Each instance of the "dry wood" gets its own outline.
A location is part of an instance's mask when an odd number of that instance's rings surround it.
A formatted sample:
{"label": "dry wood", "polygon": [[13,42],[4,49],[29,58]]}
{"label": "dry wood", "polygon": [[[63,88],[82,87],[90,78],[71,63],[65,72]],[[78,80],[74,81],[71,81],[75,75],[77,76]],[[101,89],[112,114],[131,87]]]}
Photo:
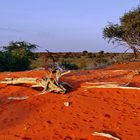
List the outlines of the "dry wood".
{"label": "dry wood", "polygon": [[22,78],[5,78],[5,79],[0,81],[0,83],[10,84],[14,85],[25,84],[31,84],[33,88],[40,87],[44,88],[43,89],[42,93],[40,94],[43,94],[47,92],[65,93],[66,91],[66,90],[63,86],[63,82],[62,84],[60,83],[59,82],[59,78],[64,75],[70,73],[70,71],[64,72],[62,72],[58,69],[54,71],[47,71],[46,76],[46,78],[36,79],[38,78],[30,78],[26,77]]}
{"label": "dry wood", "polygon": [[0,83],[11,84],[15,85],[22,84],[36,84],[36,80],[38,79],[34,78],[30,78],[24,77],[26,78],[5,78],[4,80],[0,81]]}
{"label": "dry wood", "polygon": [[95,132],[91,134],[94,136],[100,136],[113,139],[116,140],[121,140],[121,139],[111,135],[112,134],[98,132]]}
{"label": "dry wood", "polygon": [[11,96],[7,98],[10,100],[24,100],[28,99],[28,96],[24,96],[18,97]]}
{"label": "dry wood", "polygon": [[112,88],[125,89],[130,89],[134,90],[132,89],[139,90],[140,90],[140,88],[138,87],[132,87],[128,86],[125,84],[120,84],[116,82],[100,82],[96,83],[89,83],[91,84],[87,83],[87,86],[83,86],[84,88],[89,89],[102,88]]}

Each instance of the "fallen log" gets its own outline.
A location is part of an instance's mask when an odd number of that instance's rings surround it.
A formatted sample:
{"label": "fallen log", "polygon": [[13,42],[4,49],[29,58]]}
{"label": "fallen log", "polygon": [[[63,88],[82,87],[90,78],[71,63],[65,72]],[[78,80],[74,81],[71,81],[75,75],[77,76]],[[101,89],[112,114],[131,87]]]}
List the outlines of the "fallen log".
{"label": "fallen log", "polygon": [[93,83],[89,82],[91,83],[87,82],[86,81],[86,85],[82,86],[83,87],[87,89],[91,89],[102,88],[107,89],[107,88],[112,89],[116,88],[114,89],[125,89],[136,90],[140,90],[140,88],[138,87],[132,87],[127,84],[120,84],[116,82],[97,82]]}
{"label": "fallen log", "polygon": [[13,85],[11,84],[15,85],[26,84],[36,84],[36,80],[38,79],[34,78],[29,78],[26,77],[22,78],[5,78],[5,79],[0,81],[0,83],[9,84]]}

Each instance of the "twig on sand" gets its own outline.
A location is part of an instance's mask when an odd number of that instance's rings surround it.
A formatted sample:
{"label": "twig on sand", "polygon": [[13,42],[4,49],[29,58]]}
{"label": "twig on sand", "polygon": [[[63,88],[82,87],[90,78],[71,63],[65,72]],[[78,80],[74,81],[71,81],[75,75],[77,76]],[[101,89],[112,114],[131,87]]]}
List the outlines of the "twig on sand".
{"label": "twig on sand", "polygon": [[27,96],[18,97],[16,96],[11,96],[7,98],[10,100],[24,100],[30,98]]}
{"label": "twig on sand", "polygon": [[94,136],[100,136],[110,138],[116,140],[121,140],[121,139],[111,135],[112,134],[98,132],[95,132],[91,134]]}

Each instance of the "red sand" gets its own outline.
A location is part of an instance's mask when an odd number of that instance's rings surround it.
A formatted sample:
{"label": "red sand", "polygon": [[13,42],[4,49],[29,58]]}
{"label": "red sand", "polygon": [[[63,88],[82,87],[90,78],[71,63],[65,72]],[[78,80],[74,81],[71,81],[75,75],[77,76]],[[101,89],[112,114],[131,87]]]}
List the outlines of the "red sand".
{"label": "red sand", "polygon": [[[103,132],[111,134],[124,140],[140,140],[140,90],[116,89],[88,89],[84,86],[88,86],[86,82],[112,82],[127,83],[129,80],[128,76],[133,74],[132,70],[139,69],[140,63],[138,62],[134,63],[116,65],[107,69],[99,70],[82,71],[74,72],[70,74],[63,77],[62,80],[70,83],[75,88],[69,93],[64,95],[52,93],[48,93],[44,95],[33,96],[41,92],[31,88],[27,86],[17,86],[0,84],[0,140],[112,140],[102,137],[96,136],[92,136],[92,133],[97,132]],[[0,79],[7,77],[45,77],[45,71],[26,71],[28,72],[4,73],[0,73]],[[19,96],[22,95],[27,95],[31,97],[26,100],[20,101],[8,100],[7,97],[12,96]],[[140,87],[140,75],[135,75],[131,81],[130,85]],[[69,107],[64,106],[64,102],[71,102]],[[116,69],[121,70],[126,69],[123,71],[115,71]]]}

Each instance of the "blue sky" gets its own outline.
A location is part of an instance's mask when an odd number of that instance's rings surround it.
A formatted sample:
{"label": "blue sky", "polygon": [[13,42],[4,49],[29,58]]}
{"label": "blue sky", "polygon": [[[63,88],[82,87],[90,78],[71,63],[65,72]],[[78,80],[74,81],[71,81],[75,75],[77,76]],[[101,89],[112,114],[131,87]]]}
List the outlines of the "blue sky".
{"label": "blue sky", "polygon": [[121,47],[115,47],[111,44],[108,44],[102,37],[102,31],[104,27],[108,24],[108,22],[118,23],[121,16],[126,12],[136,7],[140,4],[140,0],[78,0],[21,0],[23,1],[17,0],[0,0],[0,45],[7,45],[10,41],[15,40],[20,41],[24,40],[29,42],[38,44],[40,47],[37,51],[44,51],[46,47],[51,51],[57,52],[66,51],[81,51],[85,50],[89,51],[96,52],[103,50],[107,52],[117,52],[124,51],[125,48]]}

